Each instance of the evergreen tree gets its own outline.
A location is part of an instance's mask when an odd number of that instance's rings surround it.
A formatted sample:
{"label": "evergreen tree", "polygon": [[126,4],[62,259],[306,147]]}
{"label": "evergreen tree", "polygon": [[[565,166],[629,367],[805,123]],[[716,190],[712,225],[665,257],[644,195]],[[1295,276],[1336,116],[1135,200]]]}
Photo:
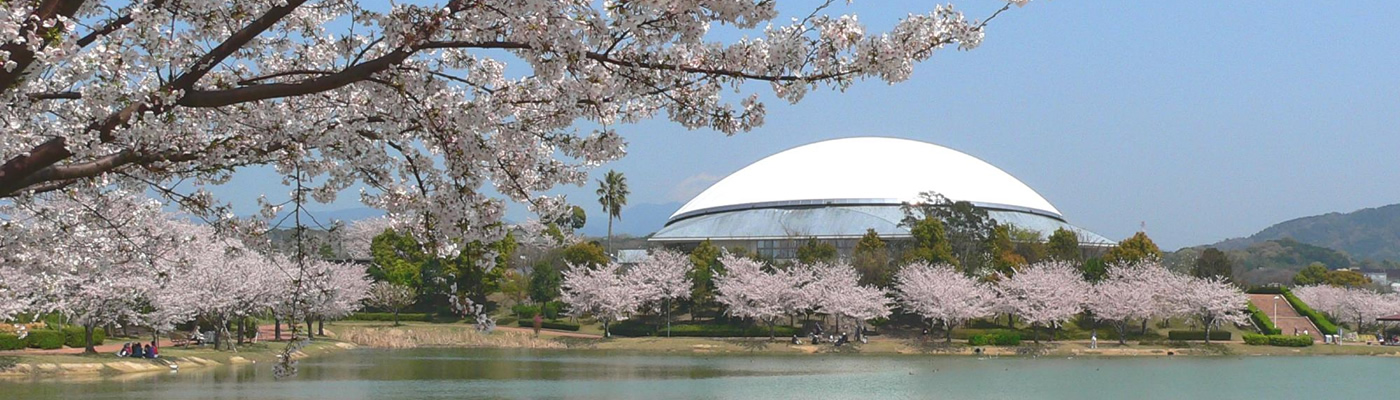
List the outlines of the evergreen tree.
{"label": "evergreen tree", "polygon": [[852,255],[852,265],[861,275],[859,284],[886,287],[890,285],[894,274],[889,258],[886,241],[882,240],[874,229],[868,229],[866,233],[855,245]]}

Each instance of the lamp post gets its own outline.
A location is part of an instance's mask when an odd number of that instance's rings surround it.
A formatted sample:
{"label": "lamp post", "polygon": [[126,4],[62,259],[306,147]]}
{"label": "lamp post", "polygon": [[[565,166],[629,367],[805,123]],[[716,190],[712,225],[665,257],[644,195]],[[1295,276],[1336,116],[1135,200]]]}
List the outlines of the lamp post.
{"label": "lamp post", "polygon": [[1277,307],[1278,303],[1281,298],[1281,296],[1276,295],[1272,298],[1274,299],[1273,304],[1273,322],[1276,327],[1278,322],[1277,313]]}

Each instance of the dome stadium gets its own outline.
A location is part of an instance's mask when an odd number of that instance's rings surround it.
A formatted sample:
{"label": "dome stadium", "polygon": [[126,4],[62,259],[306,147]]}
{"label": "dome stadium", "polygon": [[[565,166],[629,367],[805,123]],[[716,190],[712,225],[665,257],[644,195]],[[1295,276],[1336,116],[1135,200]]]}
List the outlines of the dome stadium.
{"label": "dome stadium", "polygon": [[953,201],[966,201],[986,211],[996,222],[1039,232],[1046,237],[1061,227],[1076,233],[1084,247],[1110,247],[1115,242],[1071,224],[1050,202],[1012,175],[971,155],[930,143],[900,138],[860,137],[829,140],[800,146],[766,157],[723,178],[683,205],[649,241],[663,246],[689,248],[707,239],[722,247],[743,247],[762,256],[780,260],[794,258],[796,248],[811,238],[833,243],[843,255],[849,255],[856,241],[872,228],[885,240],[909,239],[909,230],[899,225],[904,216],[900,207],[903,202],[917,202],[923,192],[936,192]]}

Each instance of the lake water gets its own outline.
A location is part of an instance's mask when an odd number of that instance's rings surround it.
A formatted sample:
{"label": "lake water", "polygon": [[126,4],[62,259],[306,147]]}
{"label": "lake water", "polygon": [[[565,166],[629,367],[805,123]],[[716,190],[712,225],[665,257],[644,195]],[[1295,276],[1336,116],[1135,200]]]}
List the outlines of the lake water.
{"label": "lake water", "polygon": [[650,399],[691,398],[710,399],[843,398],[1049,399],[1116,398],[1157,399],[1258,398],[1379,399],[1400,397],[1400,358],[1374,357],[1169,357],[1147,358],[1018,358],[979,359],[962,357],[829,355],[825,356],[724,356],[640,354],[591,352],[452,349],[420,349],[412,350],[355,350],[304,361],[297,377],[276,381],[268,364],[94,379],[89,381],[0,380],[0,399],[474,399],[499,398],[582,399]]}

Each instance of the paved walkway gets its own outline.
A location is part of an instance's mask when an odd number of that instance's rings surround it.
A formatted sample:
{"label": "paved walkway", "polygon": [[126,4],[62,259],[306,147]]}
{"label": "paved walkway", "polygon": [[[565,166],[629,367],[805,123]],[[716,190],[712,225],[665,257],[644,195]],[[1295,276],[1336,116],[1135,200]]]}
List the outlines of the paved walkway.
{"label": "paved walkway", "polygon": [[1254,306],[1270,317],[1276,327],[1280,329],[1282,334],[1289,335],[1296,333],[1301,334],[1306,331],[1320,344],[1324,338],[1312,321],[1296,312],[1291,305],[1282,295],[1264,294],[1250,294],[1249,297]]}

